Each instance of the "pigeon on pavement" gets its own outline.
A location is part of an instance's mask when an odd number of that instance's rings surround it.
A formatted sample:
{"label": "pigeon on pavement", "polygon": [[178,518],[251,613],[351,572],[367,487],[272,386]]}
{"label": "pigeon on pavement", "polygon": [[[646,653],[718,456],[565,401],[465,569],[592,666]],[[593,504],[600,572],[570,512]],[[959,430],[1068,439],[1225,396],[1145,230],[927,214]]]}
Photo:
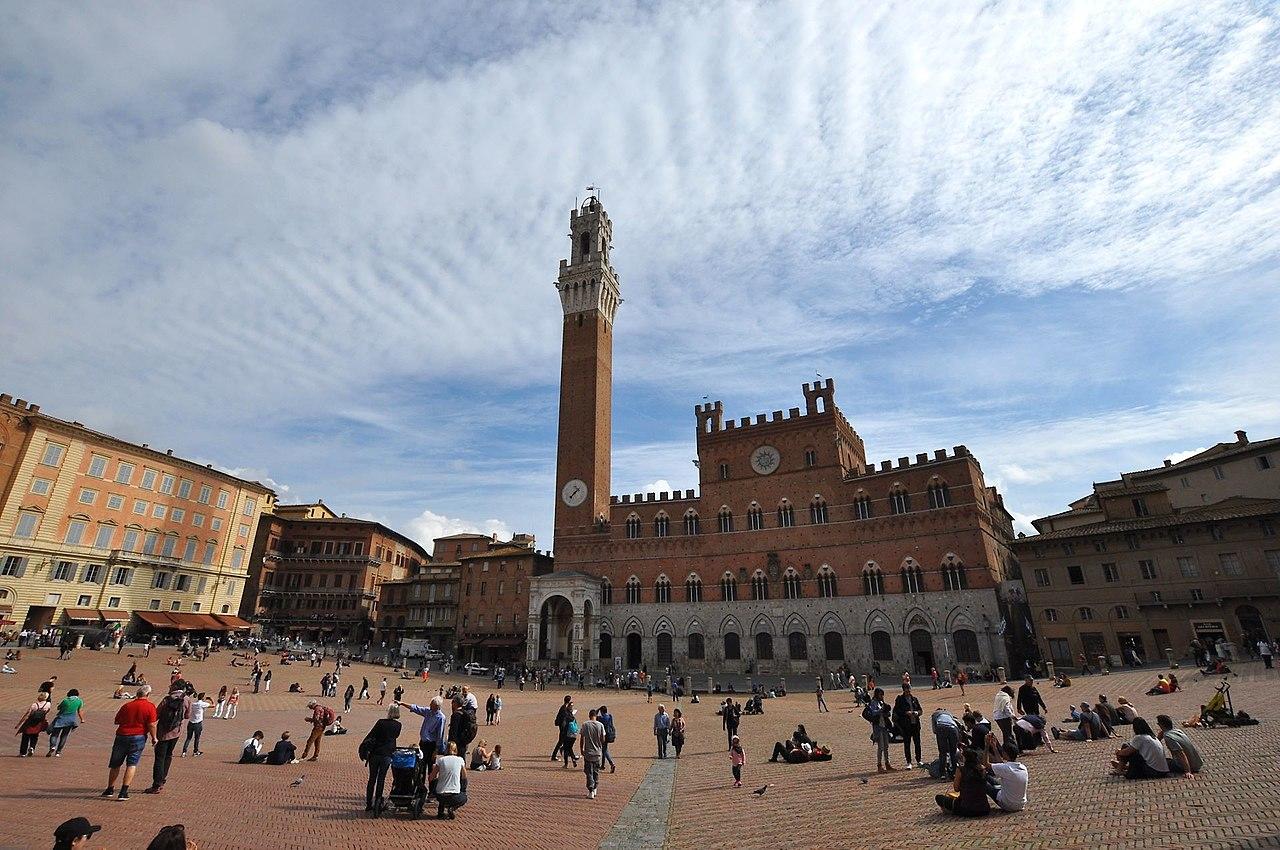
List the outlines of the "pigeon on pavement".
{"label": "pigeon on pavement", "polygon": [[761,797],[765,794],[770,784],[766,784],[753,792],[754,795]]}
{"label": "pigeon on pavement", "polygon": [[869,784],[869,779],[866,777],[861,777],[860,780],[861,784],[865,784],[863,785]]}
{"label": "pigeon on pavement", "polygon": [[296,787],[302,785],[305,779],[305,773],[294,780],[290,783],[290,787]]}

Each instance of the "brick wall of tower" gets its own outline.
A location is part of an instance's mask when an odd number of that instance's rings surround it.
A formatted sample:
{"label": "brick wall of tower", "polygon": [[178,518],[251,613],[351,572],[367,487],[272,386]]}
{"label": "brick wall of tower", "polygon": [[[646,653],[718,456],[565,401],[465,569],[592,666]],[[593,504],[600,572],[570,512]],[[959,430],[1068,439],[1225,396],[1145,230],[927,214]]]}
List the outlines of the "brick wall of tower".
{"label": "brick wall of tower", "polygon": [[574,478],[584,480],[591,491],[588,499],[577,507],[568,507],[556,492],[556,528],[589,525],[598,514],[607,510],[610,482],[612,347],[612,328],[599,312],[568,314],[564,319],[557,469],[557,487]]}

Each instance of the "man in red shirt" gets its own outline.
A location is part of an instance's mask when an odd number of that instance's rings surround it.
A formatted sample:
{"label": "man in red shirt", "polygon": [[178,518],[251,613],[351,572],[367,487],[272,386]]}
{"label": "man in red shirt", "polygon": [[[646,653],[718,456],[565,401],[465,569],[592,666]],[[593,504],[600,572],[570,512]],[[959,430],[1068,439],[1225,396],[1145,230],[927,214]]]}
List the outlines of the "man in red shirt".
{"label": "man in red shirt", "polygon": [[313,700],[308,702],[308,707],[312,711],[307,721],[313,726],[300,760],[308,760],[308,755],[314,746],[314,753],[309,760],[313,761],[317,760],[320,752],[320,747],[324,731],[332,721],[333,711]]}
{"label": "man in red shirt", "polygon": [[119,708],[114,720],[117,728],[109,763],[109,783],[101,797],[112,797],[122,766],[124,772],[118,800],[129,800],[129,786],[147,742],[156,743],[157,710],[155,705],[147,698],[152,689],[150,685],[141,685],[134,699]]}

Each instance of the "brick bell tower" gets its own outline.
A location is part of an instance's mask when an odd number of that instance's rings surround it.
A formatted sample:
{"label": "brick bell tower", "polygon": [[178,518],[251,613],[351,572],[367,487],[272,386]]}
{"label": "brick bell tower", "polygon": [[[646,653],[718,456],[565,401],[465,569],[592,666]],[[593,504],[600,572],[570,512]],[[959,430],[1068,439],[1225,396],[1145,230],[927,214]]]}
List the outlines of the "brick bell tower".
{"label": "brick bell tower", "polygon": [[590,526],[598,517],[608,517],[610,493],[611,431],[612,327],[621,299],[616,275],[608,259],[612,236],[610,220],[597,196],[591,195],[570,216],[571,258],[561,261],[557,285],[564,313],[557,459],[555,536],[576,527]]}

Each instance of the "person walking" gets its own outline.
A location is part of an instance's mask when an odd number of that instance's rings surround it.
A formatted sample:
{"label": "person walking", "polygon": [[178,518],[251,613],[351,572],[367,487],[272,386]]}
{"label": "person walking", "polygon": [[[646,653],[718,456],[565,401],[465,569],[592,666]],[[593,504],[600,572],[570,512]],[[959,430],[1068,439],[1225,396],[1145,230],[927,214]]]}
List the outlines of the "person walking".
{"label": "person walking", "polygon": [[1262,659],[1266,669],[1273,669],[1272,646],[1270,641],[1264,636],[1257,641],[1257,650]]}
{"label": "person walking", "polygon": [[456,744],[457,755],[465,759],[468,746],[475,739],[478,729],[474,712],[459,698],[455,697],[452,701],[452,711],[449,720],[448,740]]}
{"label": "person walking", "polygon": [[[903,739],[904,755],[907,770],[921,764],[921,731],[920,720],[922,709],[920,702],[913,694],[910,683],[903,683],[902,693],[897,696],[893,708],[893,719],[900,735]],[[912,762],[911,755],[913,743],[915,752],[915,763]]]}
{"label": "person walking", "polygon": [[151,685],[140,686],[134,699],[129,701],[118,710],[113,721],[117,728],[109,761],[109,784],[100,796],[110,798],[115,792],[115,785],[118,778],[122,779],[118,797],[121,801],[129,799],[129,787],[147,742],[156,743],[157,708],[148,698],[152,690]]}
{"label": "person walking", "polygon": [[725,704],[722,709],[722,725],[726,732],[730,748],[732,748],[732,742],[737,734],[741,717],[741,709],[732,698],[727,698]]}
{"label": "person walking", "polygon": [[309,760],[314,761],[318,759],[324,730],[333,723],[336,718],[336,714],[331,708],[322,705],[311,699],[306,706],[312,713],[305,719],[312,727],[301,758],[306,761],[314,745],[314,751]]}
{"label": "person walking", "polygon": [[571,695],[566,694],[562,704],[558,710],[554,723],[557,729],[557,742],[551,755],[551,761],[555,761],[560,755],[563,749],[565,740],[564,731],[569,718],[571,718],[573,710]]}
{"label": "person walking", "polygon": [[226,706],[226,702],[228,694],[228,686],[222,685],[218,693],[213,718],[222,718],[224,714]]}
{"label": "person walking", "polygon": [[379,696],[376,703],[379,707],[384,704],[387,688],[387,680],[385,676],[380,679],[381,681],[379,687]]}
{"label": "person walking", "polygon": [[253,693],[255,694],[259,693],[262,676],[262,672],[256,661],[255,663],[255,669],[253,670],[252,677]]}
{"label": "person walking", "polygon": [[374,725],[360,746],[360,754],[368,766],[369,774],[366,790],[366,812],[372,813],[376,817],[380,815],[384,805],[384,789],[385,781],[402,727],[400,720],[401,710],[397,703],[388,707],[386,717],[379,719]]}
{"label": "person walking", "polygon": [[825,703],[823,681],[821,677],[817,677],[816,694],[819,714],[826,710],[829,714],[830,710]]}
{"label": "person walking", "polygon": [[501,714],[503,706],[502,697],[499,695],[495,695],[494,700],[494,706],[493,725],[500,725],[501,721]]}
{"label": "person walking", "polygon": [[188,720],[184,742],[180,757],[185,757],[189,746],[194,742],[194,756],[203,755],[200,746],[204,717],[207,710],[211,705],[204,693],[200,692],[190,704],[190,715]]}
{"label": "person walking", "polygon": [[730,740],[729,749],[731,761],[731,769],[734,781],[733,787],[740,788],[742,783],[741,781],[742,769],[746,760],[745,751],[737,735],[733,735]]}
{"label": "person walking", "polygon": [[676,758],[680,759],[680,754],[685,742],[686,721],[680,708],[674,708],[671,723],[671,742],[676,754]]}
{"label": "person walking", "polygon": [[586,778],[587,798],[592,799],[596,798],[600,770],[603,760],[606,736],[605,726],[598,720],[598,709],[590,709],[588,721],[582,725],[580,732],[580,744]]}
{"label": "person walking", "polygon": [[1016,701],[1016,706],[1019,714],[1030,715],[1047,716],[1048,709],[1038,689],[1035,685],[1033,677],[1029,675],[1024,678],[1024,682],[1018,689]]}
{"label": "person walking", "polygon": [[267,669],[263,677],[264,692],[269,693],[271,688],[272,674],[272,670]]}
{"label": "person walking", "polygon": [[657,740],[657,759],[663,759],[667,758],[667,750],[671,727],[671,718],[666,712],[665,705],[659,704],[657,712],[654,717],[653,726],[653,732]]}
{"label": "person walking", "polygon": [[349,683],[344,693],[344,713],[349,713],[351,709],[351,704],[355,694],[355,687],[353,683]]}
{"label": "person walking", "polygon": [[48,717],[53,708],[49,692],[42,689],[38,694],[36,699],[22,716],[15,728],[20,735],[20,757],[33,757],[39,741],[39,735],[49,727]]}
{"label": "person walking", "polygon": [[359,696],[359,700],[363,701],[369,698],[369,685],[367,677],[362,677],[362,685]]}
{"label": "person walking", "polygon": [[616,766],[609,752],[609,745],[616,741],[616,728],[614,724],[614,720],[607,707],[602,705],[597,712],[597,718],[605,728],[605,741],[602,753],[602,764],[608,762],[610,769],[610,773],[616,772]]}
{"label": "person walking", "polygon": [[76,728],[83,723],[83,702],[79,695],[79,691],[73,688],[69,690],[66,697],[59,703],[56,715],[49,729],[49,749],[45,757],[60,757],[68,736]]}
{"label": "person walking", "polygon": [[183,731],[183,724],[191,715],[191,699],[185,693],[185,682],[178,680],[171,688],[170,693],[158,704],[154,749],[152,785],[143,792],[149,794],[161,793],[171,766],[173,752]]}

